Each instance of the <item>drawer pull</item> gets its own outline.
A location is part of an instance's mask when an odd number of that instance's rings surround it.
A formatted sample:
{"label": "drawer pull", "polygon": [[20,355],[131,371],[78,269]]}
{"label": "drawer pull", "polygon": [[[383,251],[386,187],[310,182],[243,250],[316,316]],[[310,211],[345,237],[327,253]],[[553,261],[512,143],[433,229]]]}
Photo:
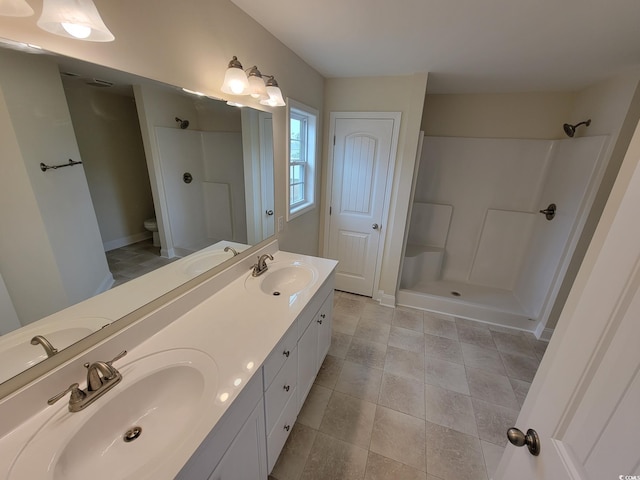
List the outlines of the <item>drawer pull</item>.
{"label": "drawer pull", "polygon": [[285,350],[284,352],[283,350],[283,355],[288,358],[290,356],[290,352],[289,350]]}
{"label": "drawer pull", "polygon": [[290,429],[291,428],[290,425],[285,425],[284,428],[284,430],[288,432]]}
{"label": "drawer pull", "polygon": [[289,392],[290,388],[290,386],[288,385],[286,385],[283,387],[286,392]]}

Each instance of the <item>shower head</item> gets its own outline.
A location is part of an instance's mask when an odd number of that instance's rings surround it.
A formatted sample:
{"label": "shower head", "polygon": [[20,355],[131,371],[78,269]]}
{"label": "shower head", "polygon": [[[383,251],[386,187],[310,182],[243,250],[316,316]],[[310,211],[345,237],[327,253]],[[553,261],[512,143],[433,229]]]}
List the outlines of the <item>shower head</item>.
{"label": "shower head", "polygon": [[566,123],[563,125],[564,131],[566,135],[572,138],[574,137],[575,133],[577,127],[584,124],[584,125],[588,127],[591,123],[591,119],[589,119],[589,120],[578,123],[574,125],[566,124]]}
{"label": "shower head", "polygon": [[182,129],[186,129],[189,125],[189,121],[187,120],[183,120],[177,117],[175,117],[176,122],[178,122],[180,128]]}

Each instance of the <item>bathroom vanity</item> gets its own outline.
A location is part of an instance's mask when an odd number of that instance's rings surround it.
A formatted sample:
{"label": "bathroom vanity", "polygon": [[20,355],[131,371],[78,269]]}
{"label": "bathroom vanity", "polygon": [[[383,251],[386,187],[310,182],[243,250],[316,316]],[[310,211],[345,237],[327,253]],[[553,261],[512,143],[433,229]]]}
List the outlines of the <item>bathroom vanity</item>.
{"label": "bathroom vanity", "polygon": [[[0,401],[0,450],[0,477],[10,479],[83,479],[90,470],[92,479],[134,478],[173,479],[265,479],[275,464],[330,345],[335,261],[280,252],[275,241],[255,252],[274,255],[265,273],[254,278],[249,270],[256,256],[247,257],[193,288],[55,370]],[[46,400],[77,382],[83,388],[86,375],[83,363],[110,360],[124,349],[129,353],[112,364],[122,375],[122,381],[82,411],[71,414],[67,407],[68,396],[49,407]]]}

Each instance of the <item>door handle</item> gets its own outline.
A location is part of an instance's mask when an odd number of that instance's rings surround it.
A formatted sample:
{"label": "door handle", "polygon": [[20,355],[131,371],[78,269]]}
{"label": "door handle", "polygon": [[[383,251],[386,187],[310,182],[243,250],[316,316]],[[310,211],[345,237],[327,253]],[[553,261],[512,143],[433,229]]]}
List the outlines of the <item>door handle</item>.
{"label": "door handle", "polygon": [[274,214],[274,211],[270,209],[271,210],[266,210],[266,215],[271,216]]}
{"label": "door handle", "polygon": [[538,456],[540,452],[540,440],[537,432],[533,429],[528,429],[526,435],[522,431],[514,427],[507,430],[507,436],[510,443],[518,447],[527,446],[530,453],[535,456]]}
{"label": "door handle", "polygon": [[379,230],[381,227],[376,223],[375,222],[372,226],[373,229],[375,230]]}

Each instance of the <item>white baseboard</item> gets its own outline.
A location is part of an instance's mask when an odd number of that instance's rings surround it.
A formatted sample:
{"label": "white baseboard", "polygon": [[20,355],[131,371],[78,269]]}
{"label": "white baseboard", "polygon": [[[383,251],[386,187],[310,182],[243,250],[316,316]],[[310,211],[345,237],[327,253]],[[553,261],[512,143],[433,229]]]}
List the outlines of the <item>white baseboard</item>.
{"label": "white baseboard", "polygon": [[384,291],[380,290],[379,290],[377,294],[376,298],[380,303],[380,305],[395,308],[396,304],[396,299],[395,295],[389,295],[384,293]]}
{"label": "white baseboard", "polygon": [[135,243],[151,238],[152,238],[152,232],[144,231],[146,232],[141,232],[131,235],[106,242],[103,242],[104,250],[106,252],[129,245]]}

